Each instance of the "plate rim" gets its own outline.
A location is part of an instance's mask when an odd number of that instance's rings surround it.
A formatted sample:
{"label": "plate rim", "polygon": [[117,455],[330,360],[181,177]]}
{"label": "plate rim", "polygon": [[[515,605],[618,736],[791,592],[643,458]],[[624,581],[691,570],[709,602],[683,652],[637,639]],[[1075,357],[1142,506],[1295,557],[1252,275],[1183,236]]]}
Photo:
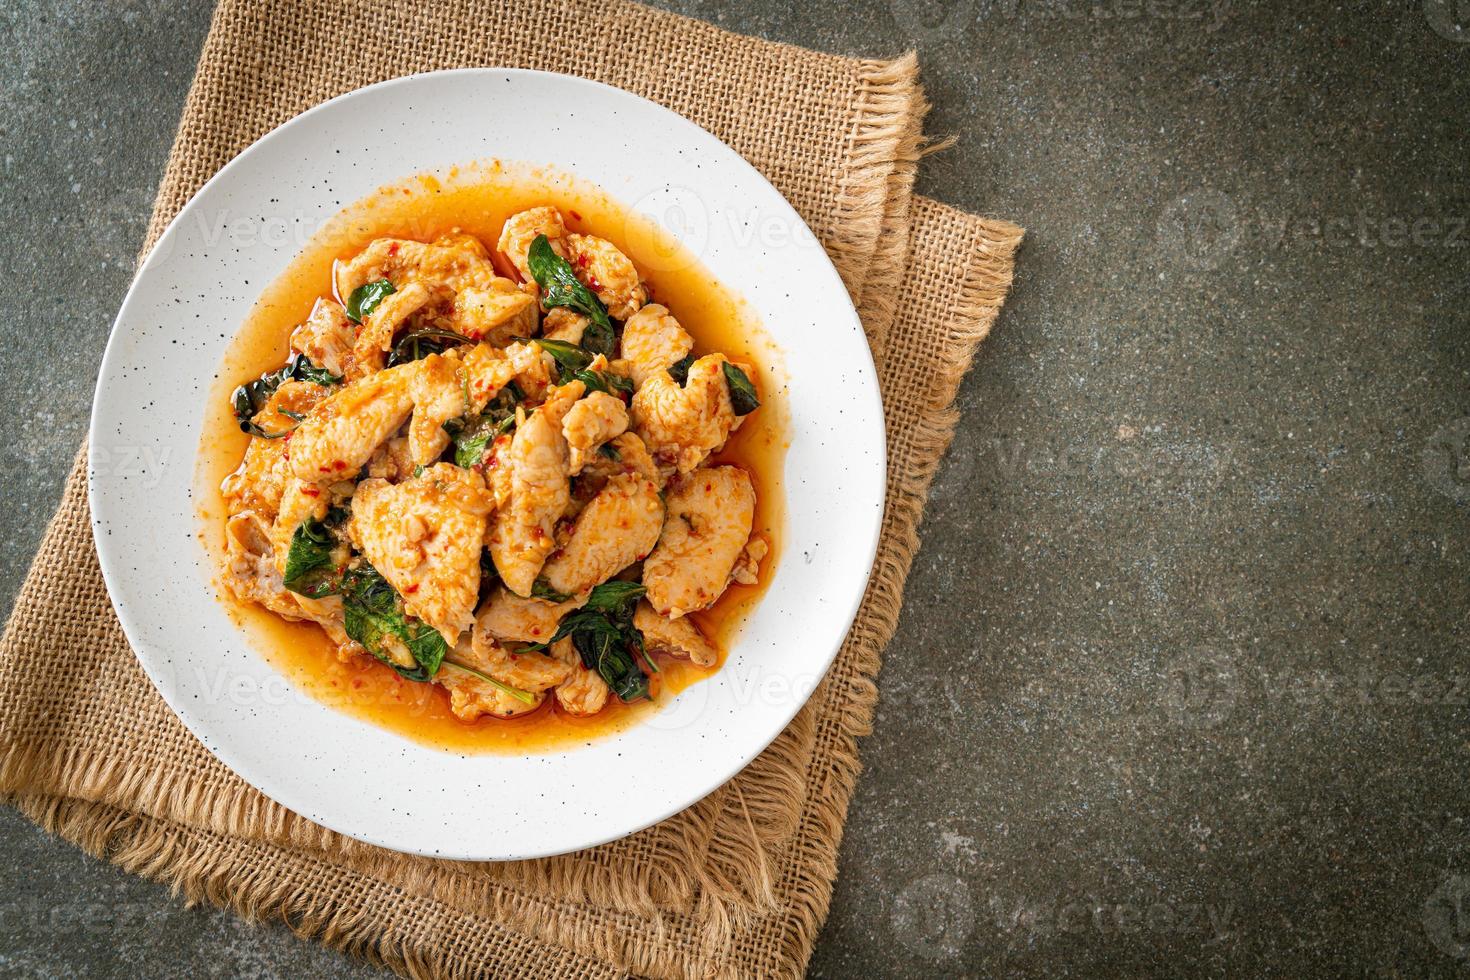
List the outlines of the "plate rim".
{"label": "plate rim", "polygon": [[[109,554],[99,509],[105,496],[92,455],[102,435],[102,405],[107,381],[117,369],[124,345],[119,329],[132,311],[140,284],[172,255],[173,249],[162,247],[193,213],[206,192],[247,165],[279,134],[310,126],[313,118],[339,103],[370,96],[379,91],[447,77],[541,77],[596,89],[645,104],[675,123],[691,127],[726,148],[748,175],[766,186],[789,217],[821,242],[801,215],[767,177],[725,141],[677,111],[625,89],[573,75],[512,67],[467,67],[412,73],[346,91],[303,110],[254,140],[199,186],[164,228],[136,270],[111,325],[98,372],[89,415],[87,468],[88,514],[99,567],[111,605],[133,654],[151,685],[192,737],[238,778],[275,803],[305,819],[357,840],[397,852],[437,858],[479,861],[521,860],[555,856],[602,845],[640,832],[698,803],[744,770],[781,735],[825,681],[859,614],[872,581],[887,508],[888,456],[884,407],[875,358],[854,303],[826,248],[819,248],[822,269],[845,300],[837,310],[862,337],[863,388],[877,425],[875,458],[880,496],[867,518],[863,585],[848,598],[841,614],[842,631],[822,657],[815,682],[800,697],[793,697],[780,725],[767,737],[751,739],[734,769],[701,781],[699,789],[683,795],[670,806],[614,832],[570,846],[535,847],[513,853],[490,853],[469,841],[449,842],[450,846],[430,849],[384,840],[302,812],[303,808],[266,788],[231,762],[225,739],[206,738],[207,727],[181,703],[170,697],[143,652],[142,631],[130,612],[115,597],[125,576],[121,557]],[[270,661],[250,644],[253,655]],[[219,603],[219,597],[211,593],[208,600]],[[440,749],[446,756],[462,754]],[[790,485],[782,486],[790,500]],[[297,246],[291,257],[301,255]]]}

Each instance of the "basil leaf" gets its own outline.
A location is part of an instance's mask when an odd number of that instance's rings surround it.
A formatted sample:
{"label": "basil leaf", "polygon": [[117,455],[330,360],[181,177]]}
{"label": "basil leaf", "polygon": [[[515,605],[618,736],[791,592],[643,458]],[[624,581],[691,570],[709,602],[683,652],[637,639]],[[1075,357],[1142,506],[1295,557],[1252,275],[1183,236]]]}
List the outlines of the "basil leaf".
{"label": "basil leaf", "polygon": [[747,415],[759,408],[760,402],[754,387],[746,373],[736,365],[727,361],[721,363],[729,391],[733,410],[736,416]]}
{"label": "basil leaf", "polygon": [[463,428],[453,434],[454,456],[455,465],[467,469],[473,468],[481,463],[490,444],[501,435],[511,430],[515,424],[514,414],[496,419],[491,413],[483,413],[464,424]]}
{"label": "basil leaf", "polygon": [[554,251],[545,235],[538,235],[528,250],[528,268],[542,291],[542,304],[544,308],[565,307],[587,316],[589,323],[583,334],[581,346],[592,353],[611,357],[615,346],[616,334],[605,308],[594,292],[578,280],[570,263]]}
{"label": "basil leaf", "polygon": [[566,602],[571,596],[556,591],[542,578],[538,577],[533,583],[531,591],[531,597],[557,603]]}
{"label": "basil leaf", "polygon": [[687,385],[688,371],[697,358],[691,353],[666,369],[670,375],[682,388]]}
{"label": "basil leaf", "polygon": [[444,428],[453,438],[455,464],[466,469],[473,468],[482,462],[486,451],[496,438],[515,427],[515,407],[524,398],[519,387],[512,382],[500,391],[481,413],[467,419],[451,419],[444,424]]}
{"label": "basil leaf", "polygon": [[582,608],[600,612],[627,612],[631,617],[631,609],[625,609],[629,603],[634,602],[646,594],[646,587],[636,582],[614,580],[602,583],[592,589],[587,604]]}
{"label": "basil leaf", "polygon": [[[447,651],[447,644],[439,633],[420,621],[404,614],[401,597],[374,567],[364,561],[343,576],[341,590],[343,596],[344,626],[348,636],[410,681],[428,681],[438,670]],[[398,647],[405,648],[417,666],[408,669],[395,662],[387,650]]]}
{"label": "basil leaf", "polygon": [[237,387],[231,395],[231,403],[233,411],[239,421],[248,421],[256,412],[253,395],[253,385],[257,383],[253,382],[248,384]]}
{"label": "basil leaf", "polygon": [[587,370],[582,370],[574,373],[573,378],[582,381],[588,392],[597,391],[613,394],[631,396],[633,392],[632,381],[616,373]]}
{"label": "basil leaf", "polygon": [[610,442],[606,442],[598,447],[599,453],[606,458],[615,461],[621,461],[621,455],[617,447]]}
{"label": "basil leaf", "polygon": [[630,380],[614,372],[589,370],[588,366],[595,358],[585,349],[567,342],[541,338],[534,341],[552,356],[558,367],[558,384],[565,384],[573,380],[581,380],[588,391],[617,392],[632,396],[633,388]]}
{"label": "basil leaf", "polygon": [[[400,667],[399,672],[410,679],[427,681],[437,672],[448,650],[447,644],[440,632],[417,620],[407,620],[410,636],[405,642],[413,658],[419,664],[419,670],[412,675],[405,673]],[[417,676],[420,670],[423,676]]]}
{"label": "basil leaf", "polygon": [[464,344],[473,343],[470,339],[452,331],[430,327],[411,330],[400,337],[395,343],[386,361],[386,366],[391,367],[415,361],[435,353],[441,353],[451,348]]}
{"label": "basil leaf", "polygon": [[339,587],[339,577],[336,570],[337,562],[334,553],[338,541],[325,522],[309,519],[298,526],[292,535],[283,576],[283,584],[289,590],[312,599],[321,599],[336,593]]}
{"label": "basil leaf", "polygon": [[601,319],[605,322],[600,322],[595,318],[589,323],[582,336],[582,346],[593,353],[612,358],[615,349],[617,336],[614,328],[605,313]]}
{"label": "basil leaf", "polygon": [[381,302],[385,298],[395,292],[394,284],[384,278],[363,284],[352,291],[345,307],[346,315],[355,323],[361,323]]}
{"label": "basil leaf", "polygon": [[646,590],[640,583],[614,581],[601,584],[593,589],[585,606],[564,617],[551,642],[570,637],[585,667],[598,673],[620,699],[628,701],[649,697],[648,678],[637,662],[640,657],[647,660],[641,633],[632,624],[633,607]]}
{"label": "basil leaf", "polygon": [[596,671],[621,700],[629,702],[649,697],[648,679],[635,660],[632,647],[618,635],[604,632],[578,632],[573,634],[573,643],[587,669]]}
{"label": "basil leaf", "polygon": [[582,348],[564,341],[537,338],[535,341],[541,348],[552,356],[559,369],[559,383],[567,383],[577,372],[585,370],[593,359],[593,355]]}
{"label": "basil leaf", "polygon": [[[314,365],[306,356],[298,352],[292,354],[284,366],[275,371],[263,374],[257,379],[236,388],[231,397],[232,408],[242,430],[258,437],[270,439],[281,438],[291,430],[272,433],[262,429],[251,420],[263,409],[282,384],[289,380],[304,380],[324,386],[330,386],[341,382],[342,378]],[[282,412],[290,417],[300,419],[295,413]]]}
{"label": "basil leaf", "polygon": [[327,387],[341,383],[344,378],[333,374],[325,368],[315,366],[305,355],[298,352],[292,356],[287,365],[290,370],[290,377],[295,380],[306,381]]}

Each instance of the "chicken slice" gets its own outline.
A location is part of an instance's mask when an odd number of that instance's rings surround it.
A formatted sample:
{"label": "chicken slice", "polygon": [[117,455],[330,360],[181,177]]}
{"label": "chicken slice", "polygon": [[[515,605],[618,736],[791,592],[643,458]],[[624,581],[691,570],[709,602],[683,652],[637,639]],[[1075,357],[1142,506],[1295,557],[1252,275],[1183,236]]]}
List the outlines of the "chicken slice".
{"label": "chicken slice", "polygon": [[271,529],[270,535],[277,571],[283,575],[292,538],[298,526],[309,519],[321,520],[326,516],[331,502],[330,493],[320,486],[293,478],[283,495],[279,512]]}
{"label": "chicken slice", "polygon": [[298,478],[314,482],[331,482],[354,475],[384,442],[407,420],[413,409],[413,380],[423,361],[387,369],[347,385],[323,402],[293,433],[290,449],[291,468]]}
{"label": "chicken slice", "polygon": [[686,473],[696,468],[712,453],[721,448],[740,421],[734,413],[723,368],[726,358],[719,353],[698,358],[689,368],[686,384],[682,387],[666,372],[649,377],[632,398],[631,413],[634,428],[660,463],[671,467],[679,473]]}
{"label": "chicken slice", "polygon": [[[230,512],[235,513],[248,509],[256,511],[269,521],[274,519],[287,485],[292,478],[291,455],[288,449],[295,432],[291,436],[275,439],[251,438],[240,466],[224,480],[221,488]],[[284,411],[300,415],[310,412],[329,395],[331,389],[311,382],[287,381],[281,385],[251,421],[267,432],[287,432],[299,423]]]}
{"label": "chicken slice", "polygon": [[569,668],[569,676],[555,688],[555,696],[562,709],[573,716],[589,716],[598,713],[605,706],[610,694],[608,685],[597,672],[586,669],[570,638],[564,638],[552,645],[551,655]]}
{"label": "chicken slice", "polygon": [[476,631],[501,641],[543,643],[550,639],[564,616],[585,604],[587,597],[581,596],[556,604],[541,600],[518,596],[502,586],[495,586],[477,611]]}
{"label": "chicken slice", "polygon": [[530,692],[539,692],[555,686],[566,679],[571,671],[565,664],[543,653],[535,651],[513,652],[492,636],[477,622],[472,633],[472,648],[475,658],[472,665],[505,684]]}
{"label": "chicken slice", "polygon": [[546,313],[542,320],[541,333],[544,338],[574,344],[580,344],[584,333],[590,322],[586,316],[564,307],[556,307]]}
{"label": "chicken slice", "polygon": [[274,558],[270,522],[254,511],[247,510],[230,517],[226,524],[226,563],[222,581],[236,597],[245,602],[252,602],[288,619],[297,620],[306,618],[290,592],[285,589]]}
{"label": "chicken slice", "polygon": [[464,367],[456,357],[431,355],[419,362],[411,383],[411,393],[414,409],[408,435],[410,454],[417,465],[428,466],[441,455],[452,439],[442,427],[445,422],[466,413],[470,407],[467,401]]}
{"label": "chicken slice", "polygon": [[[498,275],[484,245],[471,235],[451,233],[428,244],[404,239],[377,239],[350,261],[337,263],[334,274],[338,296],[347,297],[362,284],[387,278],[397,290],[384,299],[374,314],[386,309],[385,315],[400,324],[408,314],[399,309],[413,306],[409,313],[423,309],[425,322],[460,334],[472,340],[488,339],[497,344],[507,343],[512,336],[529,333],[535,326],[534,301],[511,280]],[[387,340],[382,330],[369,330],[365,323],[364,335],[372,334],[368,340],[359,337],[359,344],[381,345]]]}
{"label": "chicken slice", "polygon": [[354,345],[348,380],[355,380],[382,370],[385,365],[387,353],[392,349],[394,337],[410,317],[430,302],[431,294],[427,287],[417,282],[408,282],[399,289],[385,297],[363,321]]}
{"label": "chicken slice", "polygon": [[708,607],[725,591],[736,563],[750,535],[754,515],[755,493],[748,473],[731,465],[699,469],[671,480],[665,496],[667,516],[658,544],[644,563],[642,579],[650,605],[660,613],[676,619],[690,612]]}
{"label": "chicken slice", "polygon": [[366,464],[366,476],[380,478],[395,483],[407,478],[417,468],[409,449],[409,440],[405,437],[394,437],[381,444]]}
{"label": "chicken slice", "polygon": [[592,235],[569,234],[565,237],[566,255],[577,278],[597,295],[607,309],[608,315],[617,320],[628,320],[647,300],[647,293],[631,260],[610,242]]}
{"label": "chicken slice", "polygon": [[628,363],[635,389],[640,388],[647,380],[683,359],[693,349],[693,339],[680,325],[666,307],[658,304],[649,304],[641,308],[625,322],[621,340],[622,358]]}
{"label": "chicken slice", "polygon": [[655,482],[662,489],[663,482],[659,471],[641,438],[636,433],[626,432],[609,441],[606,445],[611,448],[609,453],[598,452],[590,455],[580,475],[583,481],[605,481],[620,474],[639,474]]}
{"label": "chicken slice", "polygon": [[625,432],[629,425],[628,413],[622,400],[606,392],[594,391],[573,405],[563,420],[562,431],[569,447],[569,471],[571,475],[579,474],[592,454],[603,444]]}
{"label": "chicken slice", "polygon": [[479,413],[510,381],[516,381],[523,392],[544,391],[550,381],[550,374],[542,350],[535,343],[515,343],[502,349],[483,342],[472,348],[464,355],[463,362],[467,374],[470,394],[470,414]]}
{"label": "chicken slice", "polygon": [[548,399],[517,427],[505,455],[495,457],[497,474],[494,479],[505,485],[495,487],[495,498],[506,503],[496,511],[486,540],[494,563],[506,587],[520,596],[529,596],[536,578],[554,546],[554,525],[570,503],[569,448],[560,428],[567,411],[585,390],[581,381],[574,381],[554,389]]}
{"label": "chicken slice", "polygon": [[[458,669],[447,661],[432,679],[449,691],[451,711],[463,721],[473,721],[484,715],[500,718],[509,718],[535,711],[544,702],[546,694],[538,692],[525,692],[529,700],[523,700],[468,672]],[[473,650],[471,640],[467,635],[454,647],[452,658],[484,672],[488,672]]]}
{"label": "chicken slice", "polygon": [[535,288],[535,281],[529,269],[528,252],[536,237],[544,234],[557,254],[566,254],[562,240],[566,233],[562,216],[556,208],[551,206],[541,206],[522,211],[510,217],[503,226],[496,246],[515,267],[532,292]]}
{"label": "chicken slice", "polygon": [[718,661],[718,651],[704,636],[691,619],[687,617],[672,619],[659,613],[646,601],[640,601],[635,609],[633,625],[642,633],[646,649],[650,652],[659,652],[685,657],[698,666],[705,667],[713,666]]}
{"label": "chicken slice", "polygon": [[359,287],[369,282],[387,278],[400,292],[409,281],[416,281],[430,289],[441,289],[455,295],[472,288],[490,288],[498,276],[482,244],[469,235],[447,236],[432,244],[403,239],[377,239],[351,260],[338,262],[333,270],[337,296],[346,299]]}
{"label": "chicken slice", "polygon": [[509,279],[498,278],[487,288],[469,288],[458,294],[451,319],[458,333],[473,340],[483,340],[496,346],[504,346],[517,336],[526,336],[534,332],[536,311],[534,298],[521,290]]}
{"label": "chicken slice", "polygon": [[306,321],[293,330],[289,340],[291,349],[304,355],[316,365],[340,377],[346,376],[353,363],[352,353],[355,341],[355,326],[339,303],[319,297]]}
{"label": "chicken slice", "polygon": [[767,541],[753,535],[747,542],[740,555],[732,572],[732,581],[745,585],[754,585],[758,583],[760,563],[770,549]]}
{"label": "chicken slice", "polygon": [[271,528],[260,515],[249,510],[230,517],[226,525],[227,562],[221,581],[240,601],[253,602],[289,620],[310,620],[321,626],[337,646],[339,658],[345,660],[365,651],[345,633],[340,597],[332,597],[322,600],[312,600],[288,591],[284,587],[271,540]]}
{"label": "chicken slice", "polygon": [[479,555],[490,505],[481,477],[475,473],[442,462],[426,469],[418,476],[396,486],[372,477],[361,482],[354,493],[347,533],[354,545],[403,598],[405,610],[441,633],[451,645],[473,624],[480,577]]}
{"label": "chicken slice", "polygon": [[579,513],[568,537],[547,562],[542,573],[548,585],[557,592],[568,595],[581,595],[647,555],[658,541],[664,521],[664,510],[656,483],[644,476],[627,474],[613,477]]}
{"label": "chicken slice", "polygon": [[413,414],[409,440],[410,453],[417,464],[430,464],[449,442],[441,427],[444,421],[464,412],[465,406],[459,361],[449,356],[432,354],[422,360],[389,368],[346,385],[323,402],[292,435],[290,450],[291,468],[297,477],[314,483],[332,482],[355,475]]}

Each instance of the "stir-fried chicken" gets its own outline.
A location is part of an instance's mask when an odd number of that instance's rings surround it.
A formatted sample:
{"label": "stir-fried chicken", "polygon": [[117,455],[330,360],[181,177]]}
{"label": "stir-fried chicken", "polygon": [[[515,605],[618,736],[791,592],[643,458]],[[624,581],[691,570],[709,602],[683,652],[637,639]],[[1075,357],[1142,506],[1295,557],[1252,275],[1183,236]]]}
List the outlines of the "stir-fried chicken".
{"label": "stir-fried chicken", "polygon": [[737,561],[751,533],[755,502],[755,494],[748,474],[733,465],[699,469],[671,480],[665,497],[667,514],[661,537],[644,565],[643,576],[649,602],[656,611],[673,618],[710,606],[726,589]]}
{"label": "stir-fried chicken", "polygon": [[[517,428],[505,458],[496,471],[495,482],[509,488],[503,498],[507,501],[496,513],[486,540],[494,563],[507,587],[520,596],[530,596],[535,580],[555,545],[554,524],[570,503],[569,448],[561,430],[563,418],[585,390],[581,381],[573,381],[557,390]],[[496,499],[502,499],[499,485]]]}
{"label": "stir-fried chicken", "polygon": [[443,462],[396,486],[372,477],[359,483],[352,499],[352,515],[347,530],[354,545],[402,596],[405,609],[441,633],[451,645],[471,625],[479,588],[480,570],[479,557],[489,505],[482,479],[477,474]]}
{"label": "stir-fried chicken", "polygon": [[719,354],[702,356],[689,367],[686,382],[682,387],[667,371],[650,376],[633,397],[631,409],[634,430],[642,437],[655,459],[679,473],[687,473],[701,464],[713,452],[723,446],[739,421],[734,412],[724,373],[725,356]]}
{"label": "stir-fried chicken", "polygon": [[636,700],[653,692],[653,657],[678,657],[705,669],[719,664],[720,652],[687,614],[711,606],[732,582],[757,583],[768,540],[751,536],[756,494],[744,469],[710,463],[756,400],[744,376],[719,352],[693,358],[696,343],[667,306],[648,303],[649,291],[630,257],[607,239],[568,230],[563,214],[548,205],[512,215],[501,229],[495,259],[480,240],[457,231],[428,242],[380,238],[333,268],[332,299],[319,299],[289,338],[293,357],[286,367],[247,384],[231,401],[251,439],[239,467],[225,482],[226,588],[284,618],[319,623],[345,659],[372,654],[411,680],[441,684],[455,716],[511,718],[542,707],[576,716],[596,714],[613,698]]}

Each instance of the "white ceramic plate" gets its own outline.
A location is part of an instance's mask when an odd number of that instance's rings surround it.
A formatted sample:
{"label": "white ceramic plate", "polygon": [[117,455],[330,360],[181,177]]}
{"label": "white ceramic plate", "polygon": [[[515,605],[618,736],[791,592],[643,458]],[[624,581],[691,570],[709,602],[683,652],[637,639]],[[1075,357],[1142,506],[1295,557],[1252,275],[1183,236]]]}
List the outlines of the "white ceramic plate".
{"label": "white ceramic plate", "polygon": [[[101,568],[125,632],[155,687],[197,738],[242,778],[291,810],[347,835],[400,851],[466,859],[515,859],[567,852],[633,833],[694,803],[739,771],[785,727],[828,668],[858,608],[874,557],[883,501],[885,453],[881,407],[871,356],[852,304],[822,248],[782,196],[745,161],[709,133],[662,107],[619,90],[569,77],[513,70],[465,70],[408,77],[343,95],[288,122],[237,156],[188,203],[143,266],[121,309],[103,360],[91,422],[90,502]],[[205,400],[227,345],[262,289],[280,275],[310,231],[383,184],[485,158],[554,165],[593,183],[626,206],[655,219],[683,217],[675,232],[725,286],[743,296],[780,347],[790,384],[791,443],[785,471],[787,517],[782,558],[768,592],[737,635],[723,669],[689,688],[645,722],[584,747],[531,756],[459,755],[422,746],[302,696],[253,648],[212,595],[212,564],[199,540],[190,492]]]}

